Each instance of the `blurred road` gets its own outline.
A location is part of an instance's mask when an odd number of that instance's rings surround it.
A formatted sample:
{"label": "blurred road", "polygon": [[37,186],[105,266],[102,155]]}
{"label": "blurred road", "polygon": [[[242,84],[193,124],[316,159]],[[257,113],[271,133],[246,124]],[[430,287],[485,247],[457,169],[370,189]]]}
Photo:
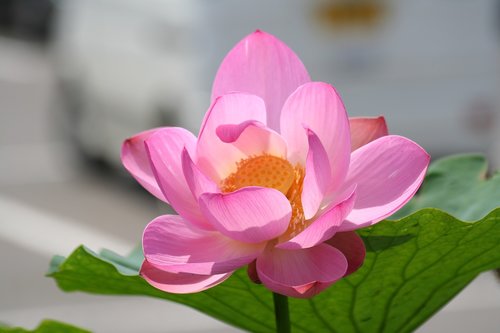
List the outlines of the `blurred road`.
{"label": "blurred road", "polygon": [[44,277],[52,254],[67,255],[81,243],[93,249],[108,248],[122,254],[128,253],[139,241],[145,224],[161,213],[160,206],[131,183],[118,182],[116,176],[92,172],[83,167],[60,127],[62,122],[56,108],[55,79],[51,70],[48,54],[34,45],[0,38],[0,264],[2,268],[0,275],[0,321],[32,328],[43,318],[58,319],[99,332],[232,332],[236,330],[186,307],[153,299],[133,297],[107,297],[82,294],[65,294],[58,289],[53,280]]}
{"label": "blurred road", "polygon": [[[183,306],[151,299],[132,297],[107,297],[82,294],[66,294],[57,289],[53,281],[44,277],[51,255],[57,253],[66,255],[82,242],[94,249],[109,248],[123,254],[127,253],[139,240],[146,223],[162,212],[156,201],[140,192],[135,186],[111,175],[92,172],[83,167],[61,129],[61,113],[57,111],[57,95],[48,53],[34,45],[0,38],[0,264],[2,268],[0,275],[0,321],[33,328],[43,318],[59,319],[99,332],[235,332],[238,331]],[[480,277],[438,315],[420,329],[420,333],[443,332],[496,332],[500,324],[500,285],[492,273],[487,273]]]}

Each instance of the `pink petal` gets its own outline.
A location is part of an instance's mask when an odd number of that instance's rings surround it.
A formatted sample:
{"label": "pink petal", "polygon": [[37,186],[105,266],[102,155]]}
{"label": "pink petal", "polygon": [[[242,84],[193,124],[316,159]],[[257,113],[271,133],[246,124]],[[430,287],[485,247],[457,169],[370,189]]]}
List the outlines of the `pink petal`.
{"label": "pink petal", "polygon": [[254,260],[264,249],[264,244],[249,244],[235,241],[222,235],[218,232],[205,231],[197,228],[179,216],[165,215],[157,218],[148,224],[143,235],[143,249],[146,260],[157,268],[161,268],[172,273],[188,273],[208,275],[226,273],[246,265]]}
{"label": "pink petal", "polygon": [[274,292],[293,297],[302,298],[309,298],[317,294],[339,279],[343,277],[347,269],[348,262],[342,252],[329,245],[321,244],[311,248],[296,250],[283,250],[274,248],[265,252],[257,258],[257,269],[259,278],[266,287]]}
{"label": "pink petal", "polygon": [[357,184],[353,183],[348,186],[343,187],[336,191],[331,193],[327,196],[325,197],[324,202],[328,203],[327,205],[321,208],[320,212],[318,212],[318,216],[319,215],[323,214],[323,212],[340,203],[348,199],[356,189],[357,185]]}
{"label": "pink petal", "polygon": [[197,201],[194,197],[185,179],[181,158],[183,149],[186,149],[192,157],[195,151],[196,139],[193,134],[186,130],[181,128],[165,128],[150,136],[145,142],[155,176],[165,196],[177,213],[202,228],[211,228],[205,221],[199,209]]}
{"label": "pink petal", "polygon": [[184,176],[189,187],[194,197],[197,198],[202,194],[208,192],[213,193],[218,191],[218,186],[210,179],[206,175],[202,173],[192,160],[186,148],[182,152],[182,164]]}
{"label": "pink petal", "polygon": [[288,159],[293,163],[305,163],[308,150],[308,141],[307,136],[302,129],[305,127],[313,131],[318,137],[328,155],[332,172],[331,191],[339,188],[343,182],[348,169],[351,148],[349,124],[345,109],[340,98],[332,86],[321,82],[311,82],[301,86],[289,97],[284,106],[281,117],[281,133],[288,145]]}
{"label": "pink petal", "polygon": [[384,136],[388,135],[388,130],[387,125],[383,116],[380,116],[375,118],[369,118],[355,117],[349,118],[350,125],[351,141],[351,152],[362,146],[374,140]]}
{"label": "pink petal", "polygon": [[353,231],[349,232],[341,232],[337,233],[330,239],[325,243],[327,243],[339,250],[344,254],[348,262],[348,268],[344,276],[351,274],[361,267],[363,263],[366,253],[366,249],[363,240]]}
{"label": "pink petal", "polygon": [[250,156],[255,156],[265,154],[286,158],[286,143],[280,135],[257,121],[250,120],[239,124],[235,124],[221,125],[216,129],[216,133],[220,140],[226,143],[231,144],[233,148],[240,152],[240,158],[246,158]]}
{"label": "pink petal", "polygon": [[331,207],[325,211],[318,217],[304,230],[300,234],[285,242],[277,245],[277,248],[291,250],[293,249],[308,248],[315,246],[331,238],[336,232],[346,217],[351,211],[355,201],[355,192],[353,188],[350,196],[342,202]]}
{"label": "pink petal", "polygon": [[251,126],[261,128],[266,127],[263,124],[254,120],[248,120],[238,124],[233,124],[221,125],[216,129],[216,133],[220,140],[226,143],[232,143],[238,140],[241,135],[247,128]]}
{"label": "pink petal", "polygon": [[239,124],[249,120],[253,120],[265,124],[266,111],[264,103],[262,99],[256,96],[247,94],[230,94],[219,97],[215,100],[206,115],[200,133],[197,145],[196,152],[197,157],[196,164],[206,175],[216,182],[218,182],[226,176],[230,174],[236,166],[236,162],[240,160],[244,154],[231,145],[224,142],[217,136],[217,129],[220,125],[235,124]]}
{"label": "pink petal", "polygon": [[166,292],[182,294],[199,292],[215,286],[225,281],[232,273],[213,275],[200,275],[184,273],[173,273],[159,269],[152,265],[146,261],[144,261],[139,274],[151,285],[156,288]]}
{"label": "pink petal", "polygon": [[309,146],[306,162],[306,171],[303,183],[303,190],[301,196],[301,200],[306,221],[307,220],[313,217],[317,212],[329,188],[332,173],[327,153],[319,139],[312,130],[307,129],[308,146]]}
{"label": "pink petal", "polygon": [[219,96],[236,91],[246,92],[257,95],[265,100],[267,111],[267,123],[269,127],[279,131],[279,122],[281,109],[288,96],[300,85],[310,81],[309,75],[299,58],[282,42],[273,36],[261,31],[256,31],[238,43],[228,54],[223,61],[218,71],[213,85],[212,100]]}
{"label": "pink petal", "polygon": [[282,193],[275,189],[258,187],[246,187],[236,191],[227,194],[215,193],[212,194],[206,193],[200,197],[200,206],[203,213],[216,229],[228,237],[242,242],[253,243],[257,243],[269,240],[279,236],[287,230],[291,215],[291,207],[289,201]]}
{"label": "pink petal", "polygon": [[121,159],[124,166],[127,170],[143,187],[160,200],[167,202],[167,200],[163,194],[154,176],[146,150],[144,141],[157,131],[162,129],[153,129],[139,133],[125,140],[122,146],[121,155]]}
{"label": "pink petal", "polygon": [[353,209],[344,223],[340,226],[339,231],[348,231],[353,230],[371,225],[391,215],[411,199],[421,185],[429,163],[430,157],[422,148],[412,141],[403,137],[391,135],[382,137],[365,145],[353,152],[349,170],[344,187],[348,187],[355,183],[357,184],[357,198]]}

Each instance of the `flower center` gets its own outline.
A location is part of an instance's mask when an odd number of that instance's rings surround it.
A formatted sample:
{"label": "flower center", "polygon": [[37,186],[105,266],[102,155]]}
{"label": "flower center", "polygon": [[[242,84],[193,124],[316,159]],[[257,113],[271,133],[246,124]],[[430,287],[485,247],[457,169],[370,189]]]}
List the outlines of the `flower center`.
{"label": "flower center", "polygon": [[303,168],[299,165],[293,166],[285,159],[279,157],[263,154],[265,155],[256,156],[243,159],[237,163],[237,170],[231,174],[221,182],[221,190],[226,193],[235,191],[241,188],[249,186],[257,186],[273,188],[283,193],[289,200],[292,210],[292,215],[288,229],[282,237],[292,237],[305,228],[305,220],[302,205],[301,198],[303,182],[305,173]]}

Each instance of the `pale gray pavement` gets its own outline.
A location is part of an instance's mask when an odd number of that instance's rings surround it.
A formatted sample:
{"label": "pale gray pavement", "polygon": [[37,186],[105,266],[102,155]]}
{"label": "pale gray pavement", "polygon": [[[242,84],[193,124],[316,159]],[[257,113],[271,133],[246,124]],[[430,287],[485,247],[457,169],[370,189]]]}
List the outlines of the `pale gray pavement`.
{"label": "pale gray pavement", "polygon": [[[78,160],[59,127],[61,120],[54,108],[56,95],[54,78],[45,52],[30,44],[0,38],[0,266],[0,321],[33,328],[42,318],[59,319],[100,332],[235,332],[238,331],[188,308],[175,304],[141,297],[107,297],[75,293],[67,294],[60,291],[51,279],[44,277],[52,253],[66,254],[83,242],[96,250],[104,246],[125,254],[138,242],[145,224],[164,210],[153,200],[129,184],[117,181],[116,177],[89,172],[80,166]],[[500,285],[492,273],[488,273],[481,276],[439,314],[420,329],[420,333],[445,332],[497,332],[500,325]]]}

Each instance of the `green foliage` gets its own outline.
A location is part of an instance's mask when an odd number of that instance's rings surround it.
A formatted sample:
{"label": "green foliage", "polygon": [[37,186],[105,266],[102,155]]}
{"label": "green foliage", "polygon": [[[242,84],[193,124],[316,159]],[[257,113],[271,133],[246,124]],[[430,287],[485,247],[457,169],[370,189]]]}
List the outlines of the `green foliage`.
{"label": "green foliage", "polygon": [[332,327],[331,331],[344,332],[411,332],[436,312],[477,276],[481,272],[500,267],[500,208],[476,223],[468,223],[462,222],[438,210],[425,209],[397,222],[385,221],[361,232],[368,250],[367,258],[364,266],[357,273],[333,286],[326,295],[320,295],[309,303],[316,305],[318,316],[323,316]]}
{"label": "green foliage", "polygon": [[[122,257],[114,263],[106,253],[104,258],[103,253],[97,254],[81,246],[74,251],[66,260],[62,261],[57,257],[52,261],[49,276],[55,278],[59,287],[65,291],[81,291],[98,294],[127,295],[142,295],[165,299],[188,305],[214,317],[234,325],[258,332],[268,332],[274,329],[272,297],[270,292],[259,286],[251,284],[244,271],[239,271],[228,281],[217,287],[202,293],[185,295],[169,294],[153,288],[137,275],[138,269],[135,275],[125,275],[120,272],[124,263],[127,267],[141,265],[135,253],[128,257]],[[263,322],[258,318],[263,315],[270,320]],[[243,323],[241,327],[238,323]]]}
{"label": "green foliage", "polygon": [[[500,267],[500,209],[496,210],[481,220],[474,223],[462,222],[436,209],[424,209],[399,221],[384,221],[361,232],[368,251],[365,263],[359,271],[347,278],[340,281],[324,292],[310,300],[290,299],[291,320],[294,332],[409,332],[421,324],[471,281],[480,272]],[[142,295],[165,299],[188,305],[232,325],[254,332],[274,332],[274,317],[271,293],[262,286],[251,283],[243,270],[236,272],[233,277],[221,285],[201,293],[188,295],[180,295],[164,293],[150,286],[137,275],[125,275],[119,272],[123,264],[137,267],[137,262],[123,257],[117,264],[80,246],[50,274],[64,291],[82,291],[99,294]]]}
{"label": "green foliage", "polygon": [[[309,300],[290,299],[291,322],[293,332],[411,332],[442,307],[481,272],[500,267],[500,208],[487,213],[499,204],[499,179],[498,175],[487,181],[483,180],[486,167],[484,159],[476,156],[459,156],[438,161],[430,168],[426,183],[421,192],[399,216],[403,216],[423,207],[436,206],[464,219],[473,219],[477,222],[464,222],[437,209],[429,208],[418,211],[397,221],[384,221],[360,231],[367,249],[367,256],[363,267],[347,278],[341,280],[319,295]],[[130,257],[122,257],[107,250],[97,254],[83,247],[79,247],[67,259],[57,256],[52,261],[49,275],[54,278],[61,289],[67,291],[81,291],[99,294],[128,295],[141,295],[165,299],[187,305],[230,324],[254,332],[275,332],[272,293],[262,286],[251,283],[244,270],[239,270],[227,281],[216,287],[197,294],[183,295],[164,293],[150,286],[137,275],[142,258],[138,249]]]}
{"label": "green foliage", "polygon": [[431,164],[422,187],[418,194],[404,207],[391,217],[391,219],[403,217],[422,208],[438,208],[460,219],[469,221],[478,220],[500,205],[500,172],[495,173],[490,179],[486,179],[487,167],[487,162],[482,155],[456,155],[438,160]]}
{"label": "green foliage", "polygon": [[45,320],[40,323],[38,327],[33,330],[29,330],[18,327],[0,326],[0,333],[90,333],[90,331],[67,324],[60,322],[52,320]]}

